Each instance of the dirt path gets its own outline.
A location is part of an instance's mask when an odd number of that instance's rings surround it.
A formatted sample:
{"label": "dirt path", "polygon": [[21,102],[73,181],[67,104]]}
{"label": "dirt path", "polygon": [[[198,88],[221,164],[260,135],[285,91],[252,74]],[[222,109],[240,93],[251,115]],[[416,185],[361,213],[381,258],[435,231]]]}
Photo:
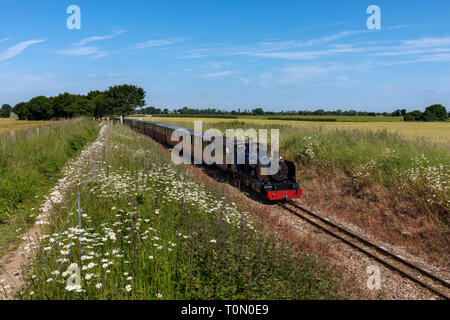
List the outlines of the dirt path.
{"label": "dirt path", "polygon": [[65,193],[71,188],[86,180],[86,176],[92,169],[93,162],[102,150],[106,140],[108,125],[104,124],[101,129],[99,135],[96,140],[84,148],[78,158],[69,161],[62,170],[63,176],[58,183],[45,198],[39,209],[39,214],[36,218],[35,224],[29,228],[21,237],[23,241],[16,250],[9,252],[0,258],[0,300],[10,299],[14,299],[15,295],[23,285],[26,272],[32,262],[34,255],[34,250],[39,247],[39,239],[42,234],[42,230],[48,222],[48,218],[55,204],[63,202]]}

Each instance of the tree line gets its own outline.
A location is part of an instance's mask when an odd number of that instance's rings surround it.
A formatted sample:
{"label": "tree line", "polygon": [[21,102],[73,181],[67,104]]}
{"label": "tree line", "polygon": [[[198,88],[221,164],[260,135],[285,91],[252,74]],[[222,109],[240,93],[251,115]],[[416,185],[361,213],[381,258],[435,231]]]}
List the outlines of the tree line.
{"label": "tree line", "polygon": [[86,95],[72,94],[66,92],[54,97],[37,96],[26,102],[21,102],[17,104],[11,109],[9,109],[9,114],[3,113],[9,117],[11,111],[15,113],[20,120],[46,120],[84,116],[90,116],[98,119],[106,116],[117,115],[125,116],[134,113],[136,109],[145,105],[145,97],[146,93],[143,89],[133,85],[124,84],[110,87],[105,91],[94,90],[90,92]]}
{"label": "tree line", "polygon": [[314,111],[304,110],[296,110],[276,112],[266,111],[260,108],[228,111],[212,108],[200,109],[185,107],[171,111],[167,108],[162,109],[151,106],[145,107],[145,92],[142,88],[127,84],[109,87],[106,91],[94,90],[85,95],[80,95],[65,93],[52,97],[38,96],[26,102],[20,102],[14,108],[5,103],[0,110],[0,118],[8,118],[13,111],[22,120],[45,120],[83,116],[92,116],[96,119],[111,115],[124,116],[136,113],[150,115],[165,115],[169,114],[192,115],[264,115],[272,116],[283,115],[318,116],[366,116],[403,117],[405,121],[446,121],[450,116],[445,107],[439,104],[435,104],[426,108],[424,112],[417,110],[408,113],[405,109],[399,109],[392,112],[371,112],[351,110],[344,111],[339,109],[334,111],[327,111],[320,109]]}
{"label": "tree line", "polygon": [[[269,111],[265,111],[261,108],[256,108],[252,110],[239,110],[227,111],[213,108],[199,109],[184,107],[173,111],[174,114],[187,115],[266,115],[270,116],[279,115],[283,116],[288,115],[315,116],[370,116],[399,117],[403,117],[405,121],[446,121],[450,116],[445,107],[439,104],[435,104],[426,108],[424,112],[417,110],[408,113],[405,109],[399,109],[392,112],[371,112],[351,110],[344,111],[339,109],[334,111],[327,111],[320,109],[314,111],[304,110],[294,111],[296,110],[276,112]],[[156,109],[153,107],[147,107],[138,111],[147,114],[168,114],[168,109],[164,109],[163,113],[160,109]]]}
{"label": "tree line", "polygon": [[405,121],[447,121],[450,116],[450,111],[448,114],[445,107],[439,104],[435,104],[426,108],[424,112],[422,112],[419,110],[415,110],[411,112],[403,114]]}

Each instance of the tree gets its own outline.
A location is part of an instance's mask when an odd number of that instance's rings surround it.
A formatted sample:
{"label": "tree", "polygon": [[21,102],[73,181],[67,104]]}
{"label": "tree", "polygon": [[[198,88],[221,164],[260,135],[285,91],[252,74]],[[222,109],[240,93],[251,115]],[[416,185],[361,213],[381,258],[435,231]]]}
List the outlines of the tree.
{"label": "tree", "polygon": [[146,94],[144,90],[133,85],[121,85],[117,86],[110,87],[106,93],[107,99],[108,97],[111,105],[111,109],[114,114],[124,116],[128,115],[135,112],[136,108],[145,106],[145,96]]}
{"label": "tree", "polygon": [[32,99],[26,104],[26,108],[28,109],[27,116],[26,120],[50,120],[53,116],[53,112],[51,103],[49,98],[48,98],[44,96],[39,96]]}
{"label": "tree", "polygon": [[406,121],[420,121],[422,118],[423,113],[419,110],[414,110],[413,112],[407,113],[404,119]]}
{"label": "tree", "polygon": [[401,110],[397,109],[399,110],[397,110],[392,113],[392,116],[397,117],[401,115]]}
{"label": "tree", "polygon": [[106,116],[111,115],[113,114],[112,107],[113,104],[111,100],[108,96],[107,93],[97,90],[96,91],[92,91],[88,93],[87,97],[92,101],[94,110],[93,109],[93,114],[96,120],[97,120]]}
{"label": "tree", "polygon": [[425,111],[422,116],[422,120],[425,121],[446,121],[448,118],[447,111],[445,107],[439,104],[435,104],[430,106],[425,109]]}
{"label": "tree", "polygon": [[264,115],[264,110],[261,108],[257,108],[253,110],[253,113],[256,115]]}
{"label": "tree", "polygon": [[52,99],[53,111],[53,116],[56,118],[66,118],[70,117],[69,112],[69,106],[73,103],[74,103],[77,98],[77,96],[66,92],[62,94],[60,94]]}
{"label": "tree", "polygon": [[95,106],[94,102],[89,99],[85,96],[80,95],[76,95],[74,100],[67,108],[67,113],[70,118],[74,117],[85,116],[91,116],[94,112]]}
{"label": "tree", "polygon": [[19,120],[27,120],[29,111],[28,113],[27,103],[23,102],[20,102],[14,106],[13,111],[18,116]]}
{"label": "tree", "polygon": [[3,104],[1,109],[0,110],[0,118],[9,118],[13,109],[9,104]]}

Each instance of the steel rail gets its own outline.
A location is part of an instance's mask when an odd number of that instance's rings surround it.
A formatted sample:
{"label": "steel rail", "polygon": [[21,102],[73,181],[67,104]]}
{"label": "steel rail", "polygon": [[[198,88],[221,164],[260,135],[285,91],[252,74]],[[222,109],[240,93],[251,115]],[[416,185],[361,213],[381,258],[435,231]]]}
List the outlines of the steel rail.
{"label": "steel rail", "polygon": [[[400,267],[394,263],[386,260],[386,257],[394,261],[401,266],[411,269],[420,274],[421,277],[426,277],[444,287],[448,290],[450,286],[449,282],[414,264],[395,254],[390,252],[383,248],[361,237],[341,226],[334,223],[330,220],[300,206],[291,200],[285,200],[287,201],[276,203],[280,206],[311,224],[359,251],[398,273],[443,298],[449,300],[450,296],[446,293],[432,286],[421,279],[410,271]],[[306,213],[309,217],[289,207],[289,205]],[[375,251],[376,253],[370,251]]]}

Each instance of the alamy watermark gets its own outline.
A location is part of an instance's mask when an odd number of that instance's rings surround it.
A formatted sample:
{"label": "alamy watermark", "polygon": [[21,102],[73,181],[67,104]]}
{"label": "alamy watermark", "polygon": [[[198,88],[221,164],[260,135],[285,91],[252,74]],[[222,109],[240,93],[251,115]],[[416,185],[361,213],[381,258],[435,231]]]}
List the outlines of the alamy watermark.
{"label": "alamy watermark", "polygon": [[79,6],[75,5],[71,5],[67,7],[66,12],[66,13],[71,15],[67,18],[66,25],[69,30],[73,30],[75,29],[80,30],[81,28],[81,10]]}
{"label": "alamy watermark", "polygon": [[194,130],[189,130],[184,128],[180,128],[173,131],[171,137],[171,142],[180,142],[173,149],[171,155],[172,161],[176,164],[191,164],[193,157],[195,165],[204,163],[210,165],[214,164],[221,165],[259,165],[261,175],[274,175],[278,172],[280,159],[279,142],[279,129],[270,129],[270,157],[268,149],[268,130],[266,129],[232,129],[227,129],[224,135],[219,129],[212,128],[205,131],[202,130],[203,125],[202,121],[194,121]]}
{"label": "alamy watermark", "polygon": [[379,6],[377,5],[371,5],[366,9],[367,14],[372,14],[368,18],[366,22],[367,28],[370,30],[378,29],[377,30],[381,29],[381,10]]}

